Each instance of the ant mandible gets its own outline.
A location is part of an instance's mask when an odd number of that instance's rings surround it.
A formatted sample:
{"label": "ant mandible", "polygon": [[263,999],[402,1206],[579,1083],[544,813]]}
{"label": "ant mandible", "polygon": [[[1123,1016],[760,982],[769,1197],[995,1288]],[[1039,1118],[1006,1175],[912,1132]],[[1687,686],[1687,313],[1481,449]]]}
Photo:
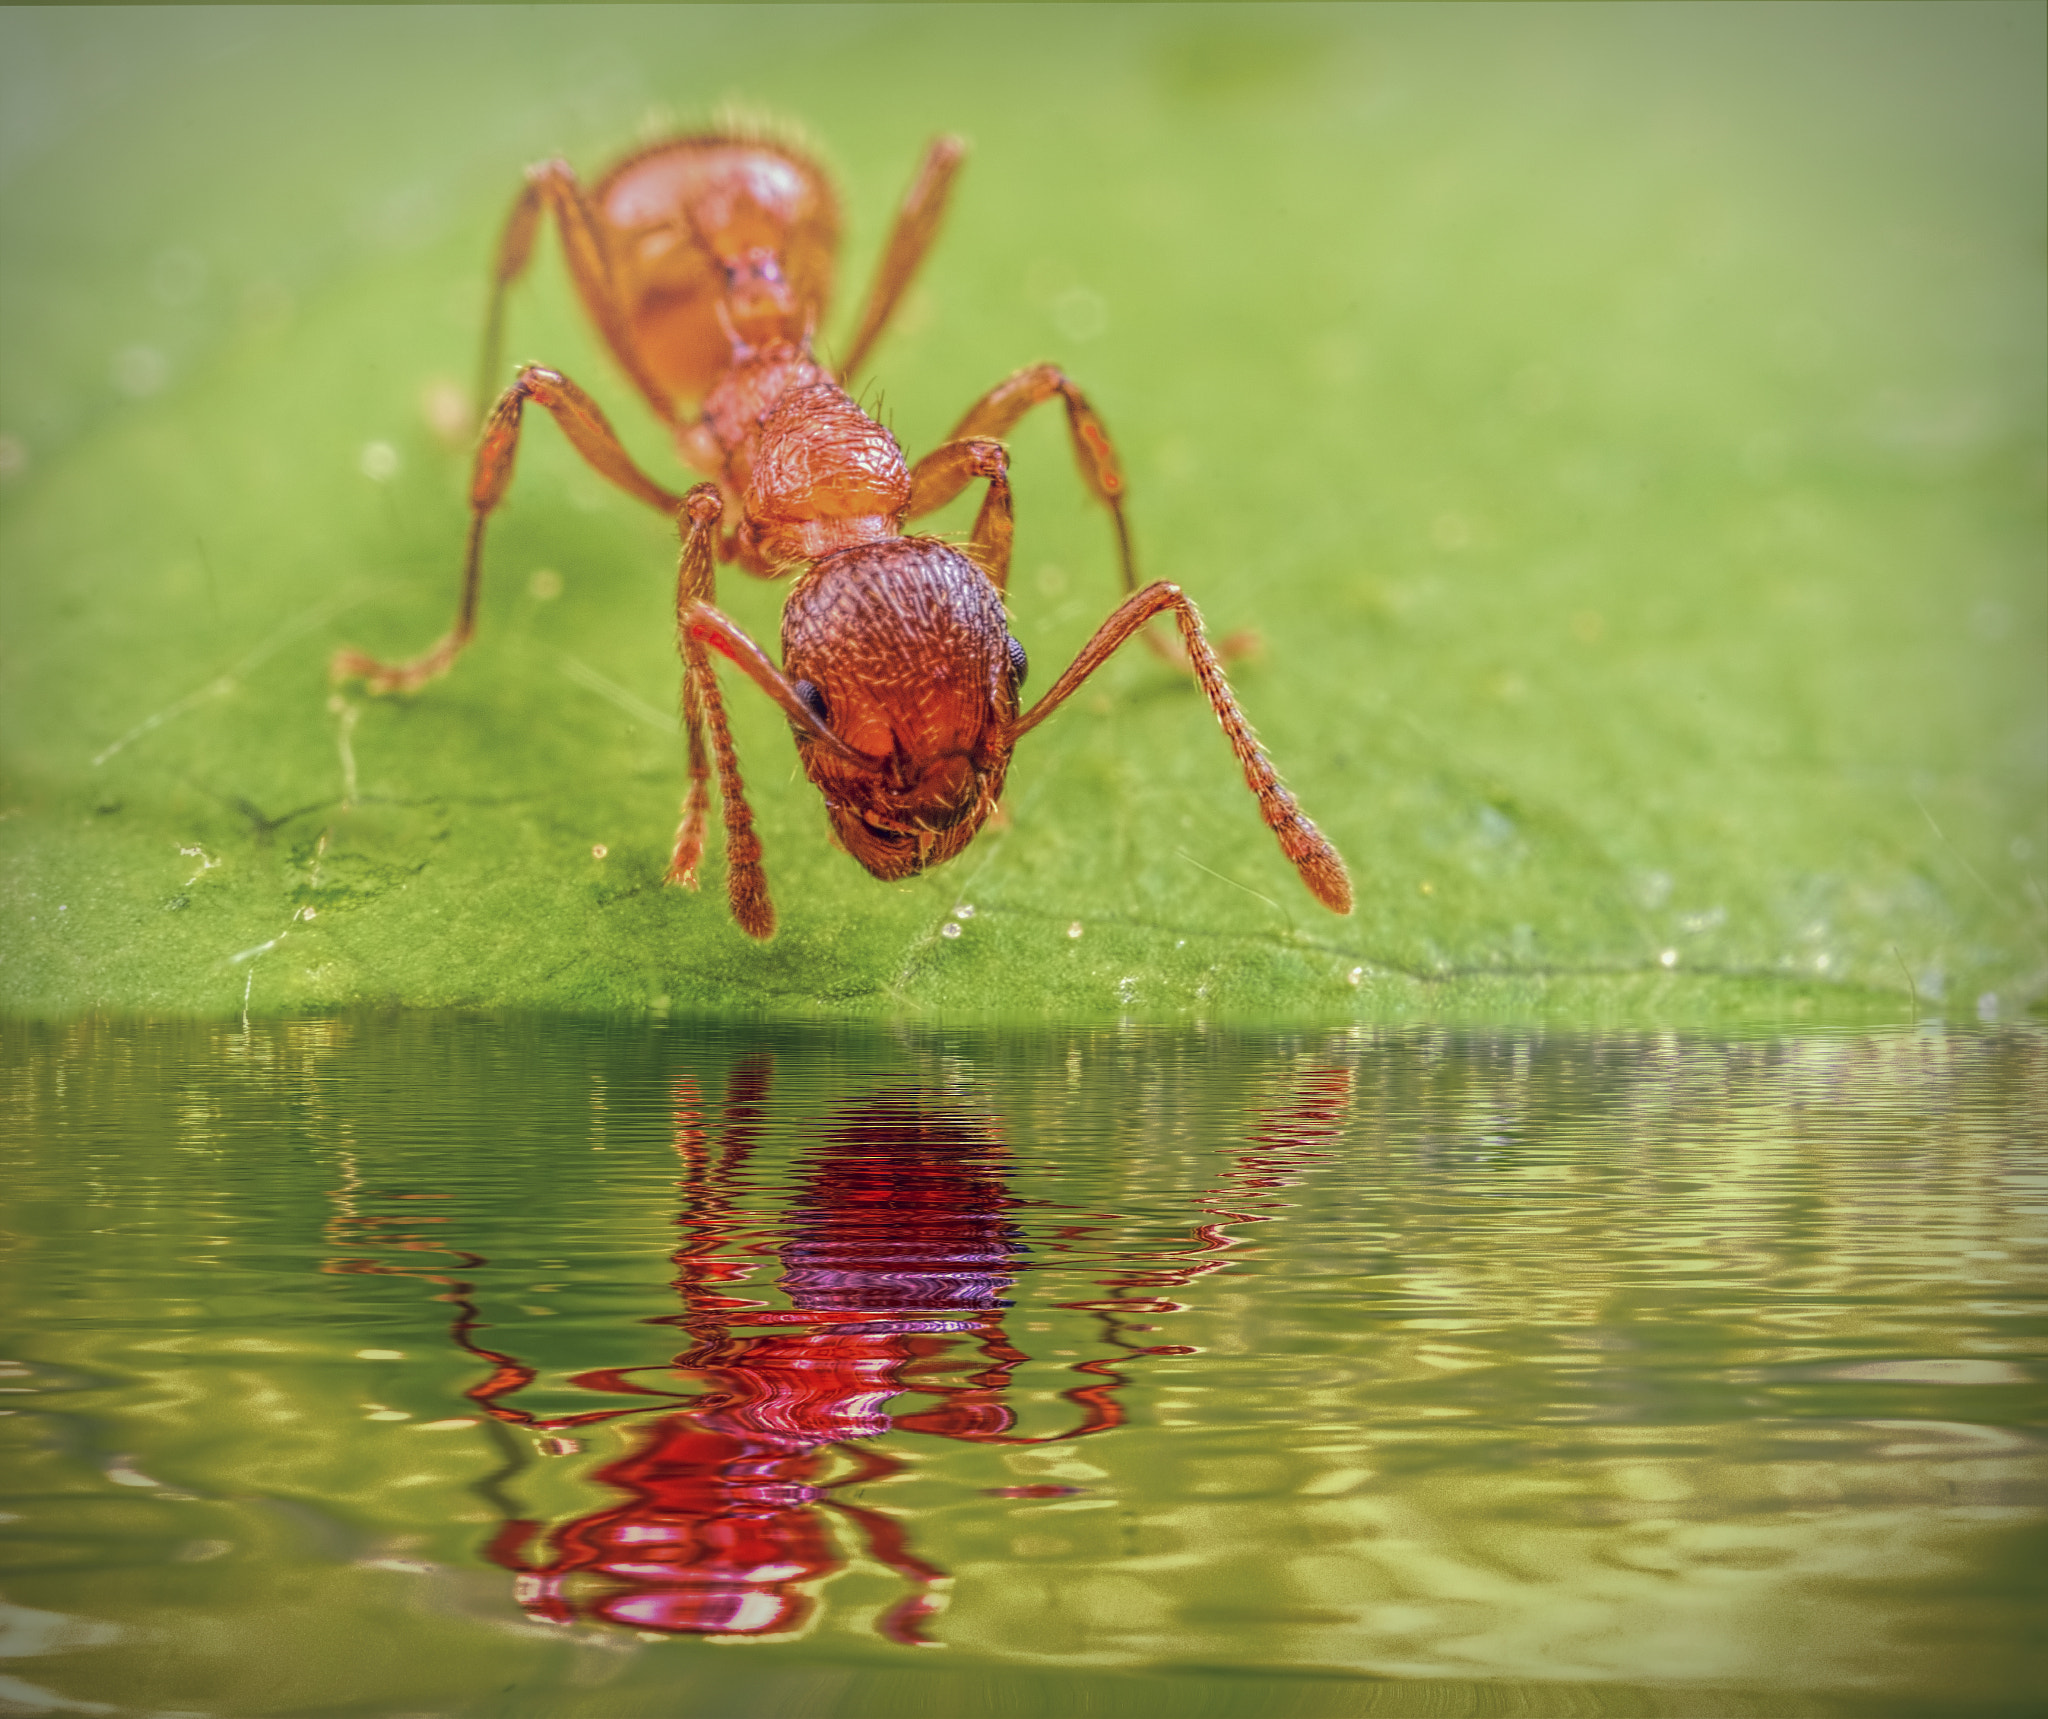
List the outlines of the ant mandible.
{"label": "ant mandible", "polygon": [[[509,486],[526,402],[545,408],[589,465],[628,494],[676,518],[683,537],[676,606],[690,781],[666,881],[696,888],[714,759],[725,825],[729,900],[738,925],[756,939],[772,936],[775,919],[710,651],[745,671],[790,719],[804,771],[824,796],[835,839],[877,878],[901,880],[960,852],[997,806],[1012,749],[1153,616],[1172,611],[1186,655],[1283,850],[1317,898],[1339,914],[1351,910],[1350,884],[1337,852],[1298,809],[1246,725],[1192,603],[1168,581],[1137,589],[1118,461],[1102,422],[1077,386],[1050,363],[1022,369],[978,399],[940,446],[910,467],[892,436],[845,392],[931,245],[965,147],[954,137],[934,140],[901,207],[846,360],[834,371],[817,360],[811,343],[829,295],[839,219],[824,173],[789,145],[732,132],[670,139],[626,158],[587,191],[561,160],[532,167],[499,241],[478,394],[486,396],[498,362],[506,291],[526,268],[543,214],[552,213],[575,286],[592,321],[691,465],[716,477],[678,497],[637,468],[594,400],[561,372],[527,364],[488,410],[475,459],[461,598],[453,629],[420,658],[389,665],[348,648],[335,653],[331,673],[377,692],[412,691],[449,669],[474,632],[485,526]],[[1087,487],[1111,512],[1127,597],[1042,698],[1021,711],[1026,651],[1008,632],[1003,601],[1013,526],[1003,435],[1034,405],[1062,400],[1076,462]],[[714,558],[767,578],[802,569],[785,602],[781,667],[712,605]],[[932,536],[903,536],[903,522],[942,507],[979,479],[988,484],[966,553]]]}

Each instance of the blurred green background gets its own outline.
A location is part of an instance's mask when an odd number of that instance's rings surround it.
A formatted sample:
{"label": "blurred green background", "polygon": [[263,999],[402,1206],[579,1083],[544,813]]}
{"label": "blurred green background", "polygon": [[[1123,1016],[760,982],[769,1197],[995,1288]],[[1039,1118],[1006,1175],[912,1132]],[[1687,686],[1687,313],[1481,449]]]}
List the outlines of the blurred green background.
{"label": "blurred green background", "polygon": [[[2048,435],[2044,435],[2043,7],[584,7],[0,11],[0,646],[4,659],[0,1001],[16,1011],[294,1009],[363,1002],[625,1008],[1666,1019],[2023,1014],[2048,993]],[[1196,691],[1134,650],[1019,751],[1002,828],[938,873],[889,887],[832,849],[777,714],[733,688],[783,930],[763,948],[731,927],[715,865],[700,897],[658,887],[682,779],[670,621],[674,532],[594,479],[540,421],[492,543],[480,640],[453,676],[411,701],[329,701],[324,662],[338,643],[409,654],[442,632],[452,606],[467,462],[433,417],[474,365],[489,247],[526,162],[559,151],[590,176],[635,142],[737,108],[799,126],[839,179],[847,210],[844,319],[924,142],[957,129],[974,148],[942,241],[870,372],[872,397],[914,458],[1011,368],[1052,357],[1090,389],[1126,455],[1143,571],[1183,582],[1218,633],[1256,627],[1266,648],[1237,686],[1285,776],[1352,864],[1358,912],[1326,915],[1281,862]],[[1112,546],[1049,418],[1018,430],[1016,624],[1042,688],[1114,602]],[[551,237],[513,304],[508,356],[560,366],[600,396],[649,470],[678,468],[577,315]],[[771,639],[780,590],[729,574],[720,600]]]}

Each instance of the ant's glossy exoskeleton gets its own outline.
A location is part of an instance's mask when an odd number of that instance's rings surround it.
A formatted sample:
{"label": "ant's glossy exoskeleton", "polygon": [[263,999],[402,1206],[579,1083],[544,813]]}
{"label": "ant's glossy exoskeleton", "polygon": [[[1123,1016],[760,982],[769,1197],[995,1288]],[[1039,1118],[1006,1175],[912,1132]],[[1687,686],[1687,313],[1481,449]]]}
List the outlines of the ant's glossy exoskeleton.
{"label": "ant's glossy exoskeleton", "polygon": [[[726,133],[665,141],[625,159],[587,192],[559,160],[532,168],[500,239],[484,352],[484,390],[496,368],[506,290],[525,269],[542,215],[551,211],[584,307],[689,464],[716,476],[678,497],[639,470],[590,396],[561,373],[528,364],[489,408],[475,460],[461,602],[453,630],[419,659],[390,666],[350,649],[336,653],[332,673],[380,692],[414,690],[450,667],[474,631],[485,526],[509,484],[525,403],[546,408],[590,465],[629,494],[677,518],[683,537],[676,606],[691,779],[667,879],[695,888],[715,760],[725,821],[729,897],[737,923],[755,938],[773,934],[774,914],[710,654],[714,649],[745,671],[790,719],[805,772],[823,794],[836,839],[876,877],[900,880],[961,851],[996,807],[1013,747],[1153,616],[1172,611],[1187,657],[1284,852],[1322,903],[1348,913],[1352,896],[1340,857],[1297,808],[1250,733],[1192,603],[1167,581],[1136,589],[1118,460],[1099,418],[1077,386],[1049,363],[1019,371],[976,401],[944,443],[910,467],[892,436],[845,392],[931,244],[964,147],[952,137],[934,141],[896,219],[847,360],[832,371],[811,346],[828,297],[838,230],[837,204],[823,172],[786,144]],[[1035,404],[1062,399],[1081,476],[1114,521],[1127,597],[1045,695],[1024,711],[1025,650],[1008,632],[1003,602],[1013,525],[1003,435]],[[781,667],[712,605],[715,559],[768,578],[801,569],[784,606]],[[934,537],[902,535],[903,522],[941,508],[978,479],[988,487],[965,553]]]}

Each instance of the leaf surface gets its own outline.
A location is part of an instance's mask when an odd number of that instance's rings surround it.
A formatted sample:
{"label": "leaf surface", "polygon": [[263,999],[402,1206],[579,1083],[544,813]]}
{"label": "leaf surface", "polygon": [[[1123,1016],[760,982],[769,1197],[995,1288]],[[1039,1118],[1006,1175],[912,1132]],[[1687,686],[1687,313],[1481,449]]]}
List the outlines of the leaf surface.
{"label": "leaf surface", "polygon": [[[284,1010],[376,1003],[627,1010],[1648,1017],[2017,1012],[2048,987],[2048,703],[2039,14],[2035,11],[968,9],[0,12],[11,135],[1,196],[6,950],[0,997],[12,1009]],[[843,338],[895,202],[929,136],[957,129],[974,147],[944,234],[862,388],[914,459],[1011,368],[1052,357],[1083,382],[1119,439],[1144,575],[1176,578],[1219,634],[1258,631],[1237,690],[1286,779],[1351,863],[1358,911],[1323,912],[1280,859],[1197,692],[1154,658],[1130,649],[1018,751],[1004,821],[946,869],[883,886],[833,849],[778,714],[728,682],[782,929],[761,947],[730,925],[715,857],[700,896],[659,885],[683,779],[671,623],[673,528],[601,484],[537,418],[492,540],[480,638],[453,674],[410,700],[330,699],[324,664],[337,644],[409,655],[447,626],[463,529],[467,450],[433,424],[474,363],[488,250],[524,163],[560,151],[585,173],[733,92],[805,130],[840,180],[850,231],[831,337]],[[1045,687],[1115,601],[1113,546],[1049,415],[1017,431],[1015,626]],[[508,356],[561,367],[601,398],[647,469],[680,484],[675,458],[580,319],[550,235],[513,304]],[[720,604],[772,641],[779,590],[728,572]]]}

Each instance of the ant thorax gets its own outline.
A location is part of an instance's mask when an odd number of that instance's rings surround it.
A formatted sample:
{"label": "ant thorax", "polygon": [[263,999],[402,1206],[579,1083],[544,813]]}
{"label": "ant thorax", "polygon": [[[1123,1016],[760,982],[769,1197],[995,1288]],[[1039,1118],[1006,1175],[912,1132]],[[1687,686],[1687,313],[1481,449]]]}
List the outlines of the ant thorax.
{"label": "ant thorax", "polygon": [[836,383],[824,380],[789,391],[760,425],[753,463],[743,495],[742,542],[769,565],[814,561],[854,545],[895,538],[911,497],[911,475],[900,449],[888,430],[866,415]]}

